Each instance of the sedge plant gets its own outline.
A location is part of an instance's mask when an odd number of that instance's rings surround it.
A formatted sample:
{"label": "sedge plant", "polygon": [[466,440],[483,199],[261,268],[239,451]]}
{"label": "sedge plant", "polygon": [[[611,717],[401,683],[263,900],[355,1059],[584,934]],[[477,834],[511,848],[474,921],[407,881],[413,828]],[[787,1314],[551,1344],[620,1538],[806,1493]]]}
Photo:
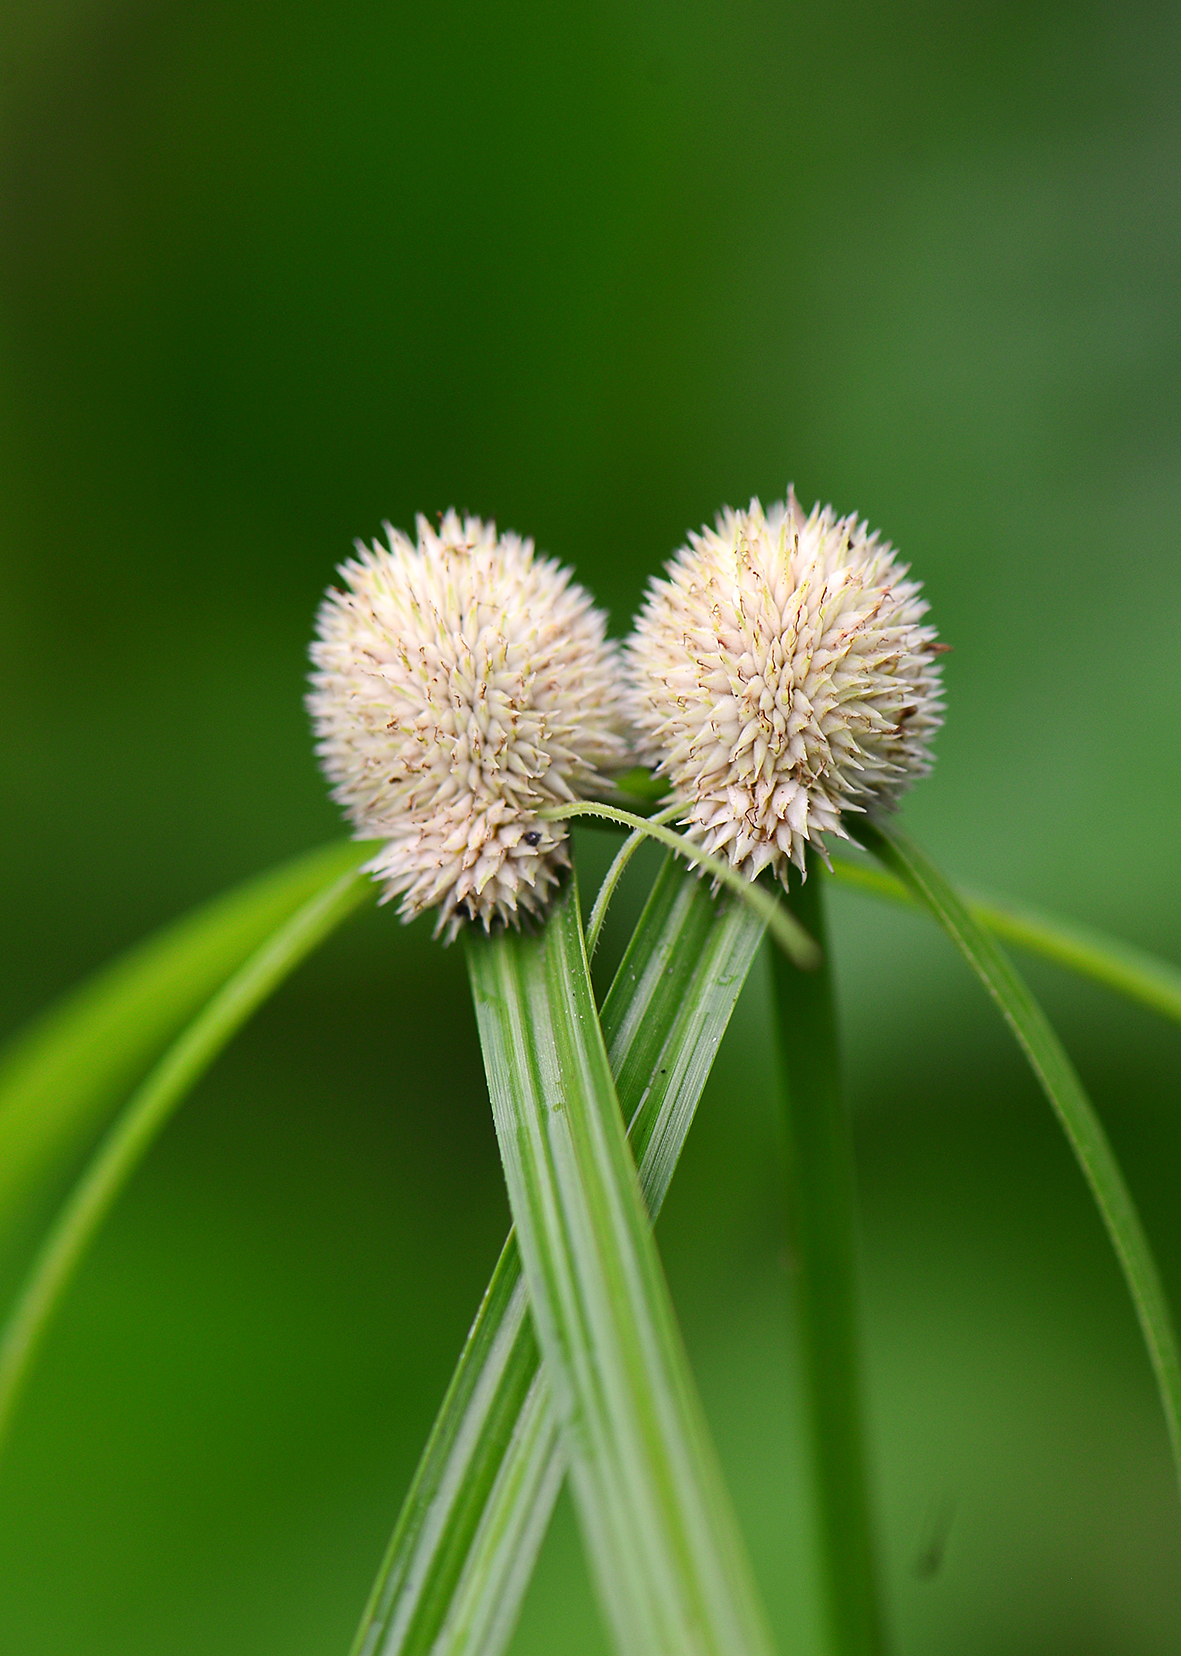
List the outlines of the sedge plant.
{"label": "sedge plant", "polygon": [[[724,1031],[760,946],[771,948],[786,1145],[784,1201],[820,1573],[814,1586],[829,1656],[881,1656],[893,1647],[882,1587],[861,1358],[856,1171],[844,1098],[825,907],[829,879],[922,909],[946,931],[1013,1031],[1070,1142],[1111,1238],[1139,1317],[1178,1465],[1181,1461],[1181,1377],[1169,1306],[1128,1186],[1071,1062],[998,939],[1043,955],[1181,1021],[1181,971],[1126,945],[1009,903],[961,895],[893,822],[901,795],[929,769],[942,710],[939,641],[909,570],[857,517],[800,509],[792,494],[778,506],[721,513],[653,580],[629,641],[616,645],[586,589],[526,541],[454,512],[348,561],[318,614],[309,704],[322,766],[359,842],[326,848],[239,890],[120,960],[14,1045],[0,1074],[0,1239],[71,1158],[100,1134],[91,1159],[48,1230],[0,1330],[0,1447],[46,1329],[97,1229],[166,1119],[256,1006],[376,887],[409,918],[433,910],[437,935],[464,948],[513,1226],[456,1365],[360,1622],[352,1656],[497,1656],[507,1648],[557,1496],[568,1477],[592,1578],[614,1648],[633,1656],[769,1656],[774,1646],[686,1356],[653,1231]],[[588,969],[621,874],[645,837],[668,852],[600,1005]],[[584,924],[567,823],[586,815],[627,832]]]}

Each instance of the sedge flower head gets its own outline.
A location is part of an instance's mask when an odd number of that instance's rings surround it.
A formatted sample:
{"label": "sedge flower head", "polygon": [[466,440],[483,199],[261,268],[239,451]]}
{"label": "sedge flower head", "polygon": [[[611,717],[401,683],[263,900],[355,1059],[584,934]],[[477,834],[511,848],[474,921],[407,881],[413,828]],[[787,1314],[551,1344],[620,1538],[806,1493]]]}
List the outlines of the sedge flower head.
{"label": "sedge flower head", "polygon": [[630,712],[646,758],[670,779],[692,837],[754,878],[769,864],[784,881],[790,861],[803,871],[807,843],[824,853],[824,835],[846,836],[841,813],[889,809],[912,780],[930,769],[930,744],[942,712],[937,635],[921,622],[927,606],[892,550],[853,516],[838,519],[828,506],[805,519],[790,491],[787,501],[764,511],[756,499],[745,512],[724,511],[667,564],[667,578],[653,580],[628,649]]}
{"label": "sedge flower head", "polygon": [[357,557],[342,566],[343,590],[330,589],[318,613],[309,705],[323,767],[358,836],[385,842],[365,868],[384,884],[384,900],[399,895],[405,919],[434,907],[450,940],[464,920],[515,922],[521,910],[540,912],[567,859],[565,827],[536,814],[598,784],[599,767],[619,764],[626,750],[620,734],[617,652],[605,639],[605,618],[568,572],[513,534],[497,535],[495,524],[448,512],[436,532],[424,517],[417,518],[417,543],[387,525],[388,546],[358,547]]}

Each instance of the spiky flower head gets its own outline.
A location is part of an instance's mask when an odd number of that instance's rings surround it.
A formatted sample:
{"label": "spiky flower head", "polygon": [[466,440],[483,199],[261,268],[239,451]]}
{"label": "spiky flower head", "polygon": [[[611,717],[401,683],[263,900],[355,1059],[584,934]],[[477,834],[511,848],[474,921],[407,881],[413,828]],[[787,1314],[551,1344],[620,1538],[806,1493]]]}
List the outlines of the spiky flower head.
{"label": "spiky flower head", "polygon": [[826,833],[846,837],[841,813],[889,808],[910,782],[930,769],[930,741],[942,718],[935,630],[920,623],[927,606],[892,550],[853,516],[838,519],[829,506],[804,518],[790,490],[787,500],[764,511],[756,499],[744,513],[726,509],[667,564],[667,579],[653,579],[628,649],[630,713],[645,752],[686,806],[685,821],[695,839],[754,877],[769,863],[785,881],[789,861],[803,870],[806,843],[823,851]]}
{"label": "spiky flower head", "polygon": [[515,921],[520,910],[540,911],[567,858],[564,826],[536,815],[596,783],[599,766],[618,764],[625,751],[619,732],[618,661],[605,636],[605,619],[570,574],[512,533],[498,537],[493,523],[448,512],[436,533],[422,515],[417,518],[417,544],[387,524],[388,546],[358,547],[357,556],[340,568],[346,590],[329,589],[318,614],[309,705],[323,767],[358,836],[386,842],[366,868],[385,885],[384,900],[399,894],[404,918],[438,906],[440,929],[452,937],[464,920]]}

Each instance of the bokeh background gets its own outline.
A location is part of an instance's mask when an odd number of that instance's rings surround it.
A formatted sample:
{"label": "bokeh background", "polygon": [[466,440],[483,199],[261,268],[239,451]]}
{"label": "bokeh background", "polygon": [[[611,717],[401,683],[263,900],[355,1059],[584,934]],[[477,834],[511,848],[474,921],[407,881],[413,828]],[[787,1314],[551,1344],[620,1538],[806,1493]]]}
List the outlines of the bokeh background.
{"label": "bokeh background", "polygon": [[[300,696],[313,607],[354,538],[455,503],[534,536],[589,581],[623,632],[649,572],[721,504],[797,491],[866,514],[914,561],[952,654],[937,771],[907,805],[906,822],[957,877],[1054,905],[1181,959],[1181,98],[1181,10],[1140,0],[881,1],[327,4],[322,0],[7,0],[0,14],[0,896],[4,1029],[12,1029],[114,952],[222,886],[340,831],[313,763]],[[0,1650],[27,1656],[342,1656],[507,1218],[460,958],[383,910],[358,919],[291,983],[212,1072],[152,1153],[69,1296],[0,1471]],[[1181,1516],[1153,1385],[1117,1270],[1064,1143],[982,995],[925,923],[838,894],[835,921],[863,1204],[871,1405],[891,1617],[904,1656],[1162,1656],[1181,1647]],[[676,1303],[784,1651],[814,1652],[778,1197],[775,1068],[760,971],[741,1003],[660,1228]],[[1031,967],[1102,1111],[1181,1306],[1181,1031]],[[559,1511],[513,1655],[605,1649],[569,1509]],[[580,834],[588,871],[614,842]]]}

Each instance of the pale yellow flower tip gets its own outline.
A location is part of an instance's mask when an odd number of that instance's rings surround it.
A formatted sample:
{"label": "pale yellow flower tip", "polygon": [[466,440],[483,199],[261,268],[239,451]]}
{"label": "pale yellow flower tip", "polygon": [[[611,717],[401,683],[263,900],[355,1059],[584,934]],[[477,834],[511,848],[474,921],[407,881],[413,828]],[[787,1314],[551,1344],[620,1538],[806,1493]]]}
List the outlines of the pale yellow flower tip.
{"label": "pale yellow flower tip", "polygon": [[852,516],[837,519],[828,506],[805,519],[790,491],[787,500],[764,511],[756,499],[745,512],[724,511],[667,565],[667,579],[653,579],[627,650],[629,713],[645,758],[670,779],[691,837],[754,877],[769,864],[783,881],[790,861],[803,871],[807,843],[823,852],[826,833],[846,837],[841,813],[888,810],[911,782],[931,768],[930,743],[941,721],[939,652],[934,629],[920,624],[927,606],[890,547]]}
{"label": "pale yellow flower tip", "polygon": [[605,618],[570,574],[513,534],[498,536],[494,524],[448,512],[437,531],[420,515],[416,543],[387,525],[388,549],[377,544],[341,567],[345,590],[329,589],[318,614],[309,703],[321,763],[358,837],[385,841],[366,869],[385,886],[383,900],[399,895],[405,919],[436,907],[449,940],[465,920],[516,922],[520,910],[540,912],[567,859],[565,826],[537,819],[538,810],[566,801],[599,782],[598,767],[618,765],[623,758],[617,649],[605,640]]}

